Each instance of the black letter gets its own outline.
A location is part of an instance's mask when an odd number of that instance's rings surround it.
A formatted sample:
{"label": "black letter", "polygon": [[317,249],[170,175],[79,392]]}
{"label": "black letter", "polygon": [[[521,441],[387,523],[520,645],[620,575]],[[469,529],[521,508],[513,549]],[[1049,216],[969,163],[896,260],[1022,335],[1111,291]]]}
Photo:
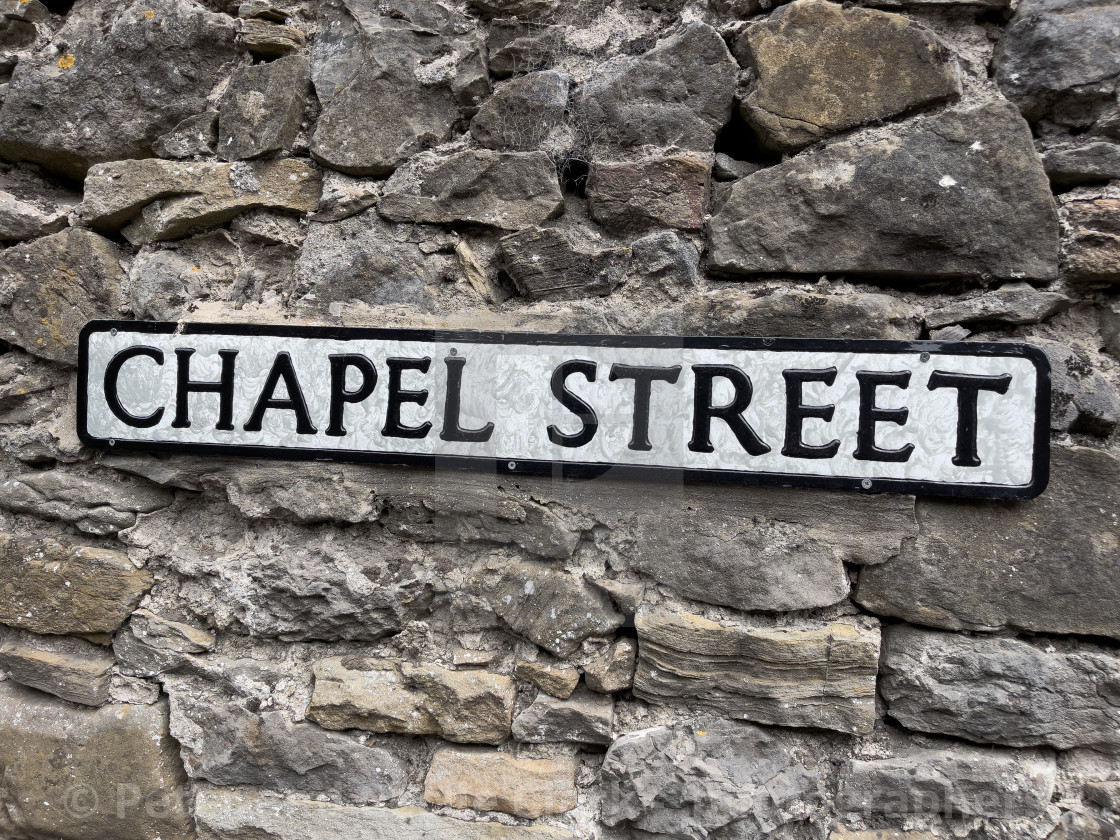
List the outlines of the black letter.
{"label": "black letter", "polygon": [[584,446],[592,440],[597,432],[598,422],[595,410],[584,400],[567,389],[565,380],[573,373],[582,373],[588,382],[595,382],[597,365],[593,361],[571,360],[562,363],[555,369],[551,379],[551,389],[554,396],[560,403],[582,421],[583,427],[579,432],[572,434],[564,434],[556,425],[550,425],[547,430],[548,436],[553,444],[571,448]]}
{"label": "black letter", "polygon": [[905,425],[908,417],[908,408],[888,409],[876,407],[876,388],[881,385],[892,385],[903,389],[907,388],[911,375],[911,371],[880,372],[876,371],[858,371],[856,375],[860,388],[860,403],[857,438],[857,446],[853,457],[859,460],[873,460],[885,462],[907,462],[915,446],[909,443],[897,450],[880,449],[875,442],[876,422],[892,422],[901,426]]}
{"label": "black letter", "polygon": [[956,455],[951,462],[957,466],[975,467],[982,465],[977,453],[978,413],[978,394],[980,390],[991,391],[1001,395],[1006,394],[1013,378],[1010,374],[991,376],[947,372],[936,370],[931,376],[928,383],[929,390],[948,387],[957,389],[958,412]]}
{"label": "black letter", "polygon": [[426,357],[421,359],[393,358],[385,360],[389,370],[389,386],[386,422],[381,435],[402,438],[424,439],[429,432],[432,424],[428,421],[417,427],[409,427],[401,425],[401,407],[403,402],[410,402],[422,406],[426,404],[429,395],[427,390],[419,391],[406,391],[401,389],[403,370],[415,370],[425,374],[429,370],[431,359]]}
{"label": "black letter", "polygon": [[[741,415],[749,406],[753,396],[753,388],[750,378],[740,368],[730,365],[693,365],[695,377],[693,435],[688,447],[691,451],[709,453],[715,451],[711,441],[711,422],[713,418],[724,419],[745,451],[754,456],[765,454],[771,450],[758,436]],[[716,377],[728,379],[733,384],[734,396],[730,405],[719,407],[712,406],[713,392],[713,382]]]}
{"label": "black letter", "polygon": [[191,428],[191,422],[188,416],[188,394],[193,393],[218,393],[220,397],[219,417],[215,430],[233,431],[233,409],[235,362],[238,350],[219,350],[219,356],[222,362],[222,370],[219,382],[199,382],[190,379],[190,359],[196,351],[192,348],[176,348],[177,369],[176,417],[172,423],[172,428]]}
{"label": "black letter", "polygon": [[[277,356],[264,385],[261,394],[248,422],[243,426],[246,431],[261,432],[264,414],[267,409],[278,409],[294,411],[296,416],[296,433],[302,435],[316,434],[316,429],[312,423],[308,410],[290,355],[282,351]],[[275,391],[282,378],[288,395],[285,399],[275,398]]]}
{"label": "black letter", "polygon": [[633,379],[635,383],[635,402],[632,437],[627,448],[637,451],[650,451],[652,447],[648,437],[652,382],[660,380],[675,385],[681,371],[680,365],[666,368],[614,364],[609,375],[609,381],[616,381],[620,379]]}
{"label": "black letter", "polygon": [[806,459],[830,459],[836,455],[841,442],[835,439],[826,445],[809,445],[802,442],[803,423],[805,419],[814,418],[831,422],[835,411],[835,405],[820,406],[804,404],[802,387],[805,382],[821,382],[829,386],[834,384],[837,374],[837,369],[833,367],[827,369],[813,370],[792,369],[782,371],[786,382],[786,422],[784,446],[782,450],[782,456]]}
{"label": "black letter", "polygon": [[162,407],[146,417],[138,417],[128,412],[121,403],[118,392],[118,379],[121,369],[126,362],[135,357],[144,356],[155,360],[157,364],[162,366],[164,362],[164,354],[158,349],[146,346],[130,347],[115,355],[106,368],[104,379],[104,388],[107,404],[114,415],[123,422],[134,428],[150,428],[158,424],[162,418],[164,411]]}
{"label": "black letter", "polygon": [[440,438],[446,441],[469,442],[487,442],[492,435],[495,427],[492,422],[486,424],[483,428],[476,430],[463,429],[459,424],[461,403],[462,373],[467,361],[465,357],[446,357],[446,362],[448,377],[447,394],[445,402],[444,423]]}
{"label": "black letter", "polygon": [[[359,354],[338,354],[328,356],[331,367],[331,389],[329,426],[324,434],[339,437],[345,436],[346,430],[343,424],[345,403],[359,403],[367,398],[373,393],[377,380],[377,374],[374,365],[366,356]],[[346,389],[347,374],[350,367],[357,369],[362,375],[362,382],[354,392]]]}

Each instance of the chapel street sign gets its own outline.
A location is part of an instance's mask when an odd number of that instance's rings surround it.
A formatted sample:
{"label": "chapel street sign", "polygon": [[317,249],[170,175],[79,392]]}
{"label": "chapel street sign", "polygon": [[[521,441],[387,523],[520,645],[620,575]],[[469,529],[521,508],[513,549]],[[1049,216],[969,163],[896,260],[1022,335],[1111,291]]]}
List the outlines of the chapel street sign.
{"label": "chapel street sign", "polygon": [[83,443],[97,448],[486,468],[501,473],[631,476],[997,498],[1030,498],[1042,492],[1048,480],[1050,384],[1047,360],[1039,350],[1022,344],[724,338],[582,336],[93,321],[84,328],[80,348],[78,430]]}

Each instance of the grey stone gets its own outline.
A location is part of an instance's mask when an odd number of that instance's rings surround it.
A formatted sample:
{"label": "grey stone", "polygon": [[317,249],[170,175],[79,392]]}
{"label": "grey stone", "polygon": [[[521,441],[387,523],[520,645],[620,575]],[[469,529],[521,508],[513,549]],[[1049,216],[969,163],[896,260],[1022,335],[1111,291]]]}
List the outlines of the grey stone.
{"label": "grey stone", "polygon": [[256,56],[267,59],[276,59],[302,49],[306,44],[306,33],[296,27],[279,25],[265,20],[250,19],[242,21],[239,40],[242,45]]}
{"label": "grey stone", "polygon": [[551,758],[518,758],[507,753],[475,748],[447,747],[436,751],[424,782],[424,797],[429,804],[485,811],[499,811],[525,819],[537,819],[546,815],[563,814],[577,805],[576,775],[579,760],[574,756]]}
{"label": "grey stone", "polygon": [[1113,3],[1088,0],[1026,0],[1019,4],[996,50],[993,62],[996,80],[1001,90],[1032,122],[1045,118],[1060,125],[1083,130],[1102,117],[1116,115],[1117,80],[1120,76],[1120,47],[1110,33],[1120,22],[1120,7]]}
{"label": "grey stone", "polygon": [[551,131],[563,121],[568,100],[569,80],[565,74],[555,71],[543,71],[518,77],[497,87],[491,97],[485,102],[471,121],[471,135],[481,145],[490,149],[527,151],[538,148],[546,139]]}
{"label": "grey stone", "polygon": [[492,304],[499,304],[509,299],[514,292],[496,278],[493,271],[488,269],[478,255],[466,240],[460,240],[455,247],[455,252],[459,262],[460,269],[472,288],[483,301]]}
{"label": "grey stone", "polygon": [[461,840],[573,840],[575,834],[563,829],[545,825],[509,826],[494,822],[468,822],[431,813],[416,807],[384,808],[344,806],[294,799],[285,799],[249,791],[204,790],[196,794],[195,815],[199,831],[198,840],[259,840],[264,837],[274,840],[336,840],[341,837],[392,837],[396,840],[435,840],[452,836]]}
{"label": "grey stone", "polygon": [[1116,220],[1120,214],[1120,187],[1109,186],[1100,189],[1080,188],[1058,196],[1059,213],[1062,223],[1062,265],[1064,278],[1076,283],[1109,284],[1116,282],[1120,276],[1120,223]]}
{"label": "grey stone", "polygon": [[971,330],[957,325],[953,326],[930,330],[930,340],[950,342],[962,341],[972,334]]}
{"label": "grey stone", "polygon": [[537,70],[551,63],[558,54],[566,27],[514,19],[493,19],[487,39],[488,64],[490,72],[496,77],[503,78],[514,74]]}
{"label": "grey stone", "polygon": [[514,738],[521,742],[537,743],[565,742],[587,744],[610,744],[614,718],[613,701],[609,698],[580,688],[564,700],[543,692],[538,694],[531,704],[513,719],[512,731]]}
{"label": "grey stone", "polygon": [[892,758],[873,760],[850,760],[843,768],[836,802],[839,809],[869,813],[907,814],[916,813],[1007,818],[1032,817],[1039,815],[1048,805],[1055,786],[1056,768],[1052,755],[1022,751],[954,747],[946,750],[912,748]]}
{"label": "grey stone", "polygon": [[152,585],[153,579],[148,571],[136,568],[125,553],[47,538],[33,541],[0,532],[0,622],[18,628],[46,634],[74,634],[111,633],[120,626]]}
{"label": "grey stone", "polygon": [[523,296],[536,300],[565,300],[593,296],[606,296],[622,282],[630,253],[625,248],[596,249],[574,245],[566,234],[559,229],[535,227],[501,238],[501,263]]}
{"label": "grey stone", "polygon": [[17,512],[32,514],[41,518],[64,521],[73,524],[79,531],[101,536],[114,534],[135,524],[139,514],[152,512],[170,506],[174,496],[166,490],[134,483],[129,484],[101,481],[93,477],[56,470],[23,474],[0,484],[0,507]]}
{"label": "grey stone", "polygon": [[32,425],[39,424],[57,410],[68,383],[68,377],[65,372],[34,357],[14,349],[0,356],[0,424],[17,425],[21,424]]}
{"label": "grey stone", "polygon": [[244,160],[290,149],[299,131],[310,81],[310,65],[304,56],[291,56],[268,63],[241,68],[233,76],[220,104],[219,121],[218,155],[223,161]]}
{"label": "grey stone", "polygon": [[1120,178],[1120,146],[1105,141],[1097,141],[1079,145],[1056,146],[1046,151],[1042,156],[1044,168],[1052,183],[1058,186],[1075,186],[1083,184]]}
{"label": "grey stone", "polygon": [[1055,830],[1048,836],[1047,840],[1114,840],[1120,832],[1114,822],[1107,823],[1100,820],[1095,816],[1081,809],[1075,809],[1063,813]]}
{"label": "grey stone", "polygon": [[176,669],[190,661],[192,655],[212,650],[215,644],[215,638],[206,631],[188,624],[164,618],[143,608],[133,613],[128,627],[117,634],[113,642],[114,652],[119,666],[123,673],[135,676],[148,677]]}
{"label": "grey stone", "polygon": [[357,804],[384,801],[402,795],[408,784],[408,765],[383,748],[364,746],[346,736],[324,730],[312,723],[292,723],[283,712],[269,711],[253,714],[234,701],[196,699],[185,692],[171,691],[171,733],[181,744],[185,769],[191,777],[222,785],[250,785],[314,796],[325,795],[334,800]]}
{"label": "grey stone", "polygon": [[218,140],[218,111],[206,111],[185,119],[168,132],[160,136],[153,142],[152,151],[155,156],[166,159],[183,159],[213,154]]}
{"label": "grey stone", "polygon": [[705,291],[683,303],[666,308],[651,315],[642,326],[642,331],[657,334],[719,336],[723,335],[839,338],[916,339],[920,333],[919,313],[914,306],[890,295],[868,293],[824,294],[793,289],[775,288],[749,292],[732,289]]}
{"label": "grey stone", "polygon": [[471,576],[470,589],[480,600],[482,606],[496,614],[510,631],[531,641],[557,656],[566,657],[576,651],[584,640],[596,637],[608,637],[623,624],[623,618],[603,592],[591,586],[579,576],[536,562],[508,562],[478,571]]}
{"label": "grey stone", "polygon": [[[1009,0],[874,0],[867,5],[885,9],[922,11],[927,10],[950,9],[979,10],[985,11],[992,10],[1006,10],[1010,4]],[[899,840],[909,840],[904,835],[900,835]],[[924,835],[920,835],[914,840],[923,840]]]}
{"label": "grey stone", "polygon": [[19,199],[9,193],[0,191],[0,241],[10,242],[23,241],[52,233],[56,233],[68,226],[68,207],[57,207],[54,212],[44,212],[34,205]]}
{"label": "grey stone", "polygon": [[14,681],[78,704],[97,707],[109,702],[110,674],[114,662],[112,654],[101,647],[78,638],[41,636],[24,631],[0,628],[0,669],[6,670]]}
{"label": "grey stone", "polygon": [[639,277],[643,288],[657,288],[667,297],[675,300],[699,287],[699,253],[693,244],[672,231],[655,232],[631,243],[631,268]]}
{"label": "grey stone", "polygon": [[0,802],[15,831],[35,837],[64,838],[68,840],[103,840],[109,836],[121,840],[191,840],[195,837],[186,792],[186,780],[175,741],[169,736],[167,703],[127,708],[109,706],[92,711],[7,682],[0,683],[0,752],[6,769],[0,782]]}
{"label": "grey stone", "polygon": [[1027,125],[1010,105],[997,103],[922,117],[888,127],[867,130],[734,182],[729,199],[708,223],[711,268],[740,273],[778,272],[891,274],[900,277],[960,276],[1050,280],[1058,275],[1058,224],[1048,180],[1042,169]]}
{"label": "grey stone", "polygon": [[283,23],[293,14],[290,10],[276,5],[268,0],[249,0],[249,2],[241,2],[237,13],[239,17],[249,19],[258,18]]}
{"label": "grey stone", "polygon": [[1120,658],[1097,648],[1054,651],[1013,639],[975,638],[899,625],[885,629],[879,690],[886,701],[889,715],[909,729],[1016,747],[1049,746],[1062,750],[1083,747],[1120,755]]}
{"label": "grey stone", "polygon": [[872,613],[895,616],[917,624],[948,629],[989,631],[1010,628],[1052,633],[1076,633],[1120,638],[1120,578],[1116,577],[1120,460],[1106,452],[1090,448],[1057,446],[1052,449],[1050,485],[1039,498],[1014,504],[926,499],[918,501],[919,536],[903,543],[901,553],[884,565],[862,569],[854,599]]}
{"label": "grey stone", "polygon": [[79,330],[91,319],[119,317],[121,265],[123,254],[114,243],[85,229],[69,229],[63,232],[9,248],[0,253],[0,338],[44,359],[70,365],[77,364]]}
{"label": "grey stone", "polygon": [[616,580],[604,579],[593,581],[593,585],[606,592],[625,615],[632,617],[641,605],[645,592],[645,584],[637,583],[626,583]]}
{"label": "grey stone", "polygon": [[653,228],[668,227],[686,230],[698,230],[703,227],[711,169],[710,164],[693,156],[679,155],[637,162],[592,162],[586,188],[591,216],[603,226],[613,230],[638,232]]}
{"label": "grey stone", "polygon": [[841,618],[831,622],[806,620],[778,627],[752,622],[714,621],[685,613],[652,612],[636,616],[639,656],[634,682],[634,696],[655,703],[682,701],[729,717],[776,725],[829,729],[850,733],[870,733],[875,721],[875,695],[880,637],[878,627],[852,618]]}
{"label": "grey stone", "polygon": [[354,178],[335,171],[329,171],[324,174],[323,193],[318,210],[310,217],[311,221],[326,222],[340,221],[355,215],[374,205],[380,197],[384,182],[379,180]]}
{"label": "grey stone", "polygon": [[744,118],[756,129],[767,145],[791,153],[831,134],[910,111],[959,96],[960,86],[951,51],[933,32],[903,16],[860,7],[846,8],[826,0],[799,0],[778,9],[767,21],[747,28],[735,44],[735,54],[741,65],[754,71],[755,81],[740,106]]}
{"label": "grey stone", "polygon": [[488,17],[495,17],[516,16],[528,19],[538,18],[548,14],[556,7],[556,0],[468,0],[470,4]]}
{"label": "grey stone", "polygon": [[70,14],[51,46],[19,62],[0,110],[0,155],[12,160],[29,160],[74,179],[81,179],[92,163],[150,156],[153,141],[179,124],[183,119],[201,111],[212,88],[227,75],[236,56],[236,23],[226,16],[210,12],[191,0],[147,0],[122,4],[84,3]]}
{"label": "grey stone", "polygon": [[469,222],[507,230],[519,230],[537,225],[562,213],[564,205],[555,168],[544,152],[498,152],[486,150],[458,152],[444,159],[423,160],[423,156],[412,160],[407,177],[391,179],[378,206],[380,213],[387,219],[398,222],[444,223]]}
{"label": "grey stone", "polygon": [[609,826],[627,825],[643,832],[684,840],[713,835],[760,840],[806,821],[822,802],[817,781],[826,771],[782,733],[753,726],[722,722],[700,727],[657,727],[621,736],[610,747],[602,767],[603,794],[602,821]]}
{"label": "grey stone", "polygon": [[1090,782],[1085,785],[1084,793],[1087,800],[1120,815],[1120,781],[1104,781],[1102,782]]}
{"label": "grey stone", "polygon": [[363,729],[375,732],[392,732],[416,735],[432,734],[459,743],[500,743],[509,736],[516,690],[514,682],[508,677],[475,670],[451,671],[437,665],[353,657],[322,659],[314,665],[315,685],[307,716],[327,729]]}
{"label": "grey stone", "polygon": [[283,245],[293,249],[299,249],[306,241],[307,229],[296,216],[266,209],[259,209],[245,212],[236,217],[230,225],[230,231],[240,234],[243,242],[247,240],[270,245]]}
{"label": "grey stone", "polygon": [[240,247],[225,230],[198,235],[173,243],[146,246],[140,250],[130,267],[128,281],[125,288],[129,305],[134,317],[155,320],[178,320],[191,306],[208,299],[233,297],[232,291],[247,268],[245,258],[252,250]]}
{"label": "grey stone", "polygon": [[927,313],[924,317],[927,327],[933,329],[955,324],[967,324],[977,322],[998,322],[1016,325],[1038,323],[1067,308],[1073,303],[1065,294],[1037,290],[1026,283],[1009,283],[997,290],[974,297],[955,301],[945,306]]}
{"label": "grey stone", "polygon": [[594,691],[608,694],[628,690],[633,684],[637,651],[637,645],[633,639],[623,638],[614,642],[603,652],[583,665],[585,681],[588,687]]}
{"label": "grey stone", "polygon": [[1120,423],[1120,396],[1114,386],[1098,369],[1100,363],[1095,363],[1089,352],[1073,344],[1034,338],[1033,343],[1045,352],[1051,364],[1051,428],[1060,431],[1071,431],[1106,436]]}
{"label": "grey stone", "polygon": [[672,37],[662,41],[643,55],[617,57],[603,64],[596,75],[584,82],[573,105],[573,125],[589,144],[606,147],[674,146],[687,151],[712,152],[717,134],[730,119],[738,68],[719,34],[707,25],[694,21]]}
{"label": "grey stone", "polygon": [[515,662],[513,674],[517,679],[526,681],[538,687],[547,694],[559,699],[567,699],[575,689],[580,679],[579,671],[575,667],[562,662],[529,661],[519,660]]}
{"label": "grey stone", "polygon": [[735,159],[721,152],[716,154],[713,169],[713,177],[718,181],[733,181],[757,172],[761,168],[759,164]]}

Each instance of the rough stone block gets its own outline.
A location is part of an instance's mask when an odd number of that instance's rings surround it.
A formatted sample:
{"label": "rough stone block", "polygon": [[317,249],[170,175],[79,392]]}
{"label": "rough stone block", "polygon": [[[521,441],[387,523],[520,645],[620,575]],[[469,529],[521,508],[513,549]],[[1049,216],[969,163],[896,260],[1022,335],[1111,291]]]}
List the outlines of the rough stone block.
{"label": "rough stone block", "polygon": [[158,488],[101,481],[90,476],[70,473],[58,469],[24,474],[0,483],[0,507],[16,512],[27,513],[46,519],[55,519],[73,524],[80,531],[100,536],[110,535],[135,525],[138,514],[149,513],[169,506],[175,497],[168,491]]}
{"label": "rough stone block", "polygon": [[663,227],[697,231],[703,227],[711,172],[711,166],[698,158],[687,156],[674,156],[639,162],[594,162],[591,166],[586,188],[591,216],[602,225],[613,230],[634,232]]}
{"label": "rough stone block", "polygon": [[1059,211],[1063,225],[1062,248],[1062,262],[1065,275],[1070,281],[1092,283],[1114,283],[1120,276],[1120,223],[1116,220],[1120,214],[1120,187],[1080,188],[1058,197]]}
{"label": "rough stone block", "polygon": [[306,33],[295,27],[281,25],[263,20],[252,19],[241,21],[240,42],[253,54],[266,59],[276,59],[302,49],[306,44]]}
{"label": "rough stone block", "polygon": [[583,666],[584,676],[588,687],[594,691],[608,694],[628,690],[633,684],[637,646],[634,640],[624,637],[611,644],[607,649]]}
{"label": "rough stone block", "polygon": [[1009,283],[997,290],[974,297],[958,300],[928,313],[923,317],[928,328],[934,329],[956,324],[967,324],[977,322],[997,322],[1015,325],[1038,323],[1069,307],[1073,303],[1069,297],[1057,292],[1040,291],[1026,283]]}
{"label": "rough stone block", "polygon": [[576,806],[577,798],[575,779],[578,763],[574,757],[554,759],[520,759],[506,753],[487,750],[456,748],[444,748],[435,753],[424,783],[424,797],[429,804],[486,811],[500,811],[526,819],[536,819],[546,815],[565,813]]}
{"label": "rough stone block", "polygon": [[307,93],[310,83],[310,68],[307,58],[300,56],[292,56],[268,63],[241,68],[233,76],[221,102],[219,116],[218,157],[227,161],[251,159],[290,148],[300,128]]}
{"label": "rough stone block", "polygon": [[595,296],[606,296],[623,281],[630,252],[619,248],[599,249],[577,246],[560,230],[534,227],[502,238],[501,247],[502,264],[523,296],[533,300],[562,300]]}
{"label": "rough stone block", "polygon": [[1112,180],[1120,177],[1120,146],[1110,142],[1095,141],[1079,145],[1060,145],[1047,150],[1043,155],[1043,166],[1052,183],[1057,186],[1075,186],[1088,183]]}
{"label": "rough stone block", "polygon": [[613,701],[609,698],[580,688],[563,700],[542,692],[538,694],[531,704],[514,719],[512,729],[514,737],[520,741],[530,743],[566,742],[588,744],[610,744],[614,716]]}
{"label": "rough stone block", "polygon": [[213,649],[216,641],[211,634],[201,629],[185,623],[168,620],[146,609],[133,612],[129,625],[115,636],[113,643],[114,651],[119,665],[124,672],[136,676],[148,677],[176,669],[190,660],[191,655],[202,653]]}
{"label": "rough stone block", "polygon": [[580,676],[579,671],[573,666],[560,662],[543,662],[518,660],[515,664],[514,675],[517,679],[524,680],[531,683],[553,697],[564,699],[570,696],[577,686]]}
{"label": "rough stone block", "polygon": [[471,121],[471,135],[481,145],[489,149],[526,151],[536,149],[547,139],[550,132],[563,121],[568,99],[569,81],[567,76],[557,71],[541,71],[516,78],[496,88],[492,96],[485,102]]}
{"label": "rough stone block", "polygon": [[0,669],[7,671],[16,682],[78,704],[97,707],[109,701],[111,670],[115,661],[112,654],[99,646],[77,638],[40,636],[27,632],[0,627]]}

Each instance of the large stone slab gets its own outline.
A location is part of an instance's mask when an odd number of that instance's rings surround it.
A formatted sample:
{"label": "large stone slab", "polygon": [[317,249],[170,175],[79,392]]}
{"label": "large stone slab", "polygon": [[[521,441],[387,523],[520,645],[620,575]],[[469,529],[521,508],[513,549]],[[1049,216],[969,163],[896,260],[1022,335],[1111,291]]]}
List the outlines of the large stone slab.
{"label": "large stone slab", "polygon": [[451,836],[459,840],[574,840],[575,835],[566,830],[550,826],[509,826],[494,822],[467,822],[430,813],[418,807],[384,808],[341,806],[318,802],[280,798],[250,791],[202,790],[195,797],[195,815],[199,831],[198,840],[259,840],[266,837],[270,840],[337,840],[343,838],[390,837],[396,840],[445,840]]}
{"label": "large stone slab", "polygon": [[856,7],[846,8],[827,0],[802,0],[780,7],[767,21],[748,27],[735,43],[735,58],[755,72],[756,80],[739,108],[769,146],[792,153],[823,137],[955,97],[961,92],[951,50],[930,30],[901,15]]}
{"label": "large stone slab", "polygon": [[451,671],[439,666],[354,657],[337,657],[321,660],[314,665],[315,684],[307,716],[327,729],[364,729],[368,731],[424,735],[432,734],[461,743],[499,743],[509,736],[516,690],[513,679],[477,670]]}
{"label": "large stone slab", "polygon": [[972,502],[926,499],[918,501],[919,535],[904,543],[900,555],[882,566],[864,568],[854,599],[872,612],[934,627],[988,631],[1009,628],[1055,633],[1079,633],[1120,638],[1120,577],[1115,573],[1120,557],[1120,459],[1102,450],[1062,446],[1052,449],[1050,485],[1039,498],[1021,503]]}
{"label": "large stone slab", "polygon": [[151,586],[153,579],[148,571],[136,568],[125,553],[51,539],[31,540],[0,532],[0,623],[42,634],[73,634],[112,633],[122,624]]}
{"label": "large stone slab", "polygon": [[114,243],[88,230],[69,229],[63,232],[5,249],[0,255],[0,338],[42,358],[70,365],[76,364],[79,331],[91,319],[119,317],[122,252]]}
{"label": "large stone slab", "polygon": [[429,804],[486,811],[499,811],[526,819],[536,819],[546,815],[565,813],[576,806],[577,794],[575,783],[578,761],[574,756],[554,759],[517,758],[510,754],[495,751],[453,747],[441,749],[435,753],[424,781],[424,797]]}
{"label": "large stone slab", "polygon": [[42,636],[23,631],[0,627],[0,669],[6,671],[16,682],[78,704],[97,707],[108,703],[110,688],[110,673],[115,661],[112,653],[99,646],[78,638]]}
{"label": "large stone slab", "polygon": [[895,624],[884,631],[880,689],[890,716],[909,729],[1016,747],[1049,746],[1062,750],[1083,747],[1120,755],[1120,657],[1096,647],[1056,650],[1014,639],[970,637]]}
{"label": "large stone slab", "polygon": [[960,276],[1051,280],[1058,275],[1058,221],[1048,182],[1033,144],[1029,127],[1011,105],[995,103],[916,118],[900,125],[868,130],[738,180],[708,226],[711,267],[737,273],[780,272],[890,274],[903,277]]}
{"label": "large stone slab", "polygon": [[609,826],[624,826],[665,837],[687,840],[714,835],[753,838],[775,836],[785,827],[795,828],[815,812],[820,802],[818,780],[828,769],[817,765],[807,752],[799,749],[782,733],[757,727],[723,722],[702,728],[657,727],[621,736],[613,743],[602,765],[603,796],[602,819]]}
{"label": "large stone slab", "polygon": [[778,627],[727,621],[716,622],[693,615],[653,612],[635,618],[640,648],[634,684],[634,696],[656,703],[678,702],[715,711],[732,718],[775,725],[822,728],[852,733],[869,733],[875,723],[875,697],[880,638],[878,628],[848,617],[831,622],[809,621]]}
{"label": "large stone slab", "polygon": [[1036,817],[1048,806],[1055,784],[1056,768],[1054,756],[1035,752],[955,747],[949,750],[913,748],[892,758],[873,760],[850,760],[844,767],[836,800],[838,809],[868,813],[908,814],[915,813],[1005,818]]}
{"label": "large stone slab", "polygon": [[15,829],[35,837],[69,840],[152,840],[194,840],[194,832],[187,797],[186,780],[175,741],[169,736],[167,703],[162,702],[149,706],[107,706],[93,712],[8,682],[0,683],[0,763],[5,767],[0,783],[0,801]]}
{"label": "large stone slab", "polygon": [[230,17],[210,12],[193,0],[135,0],[123,3],[84,3],[74,9],[50,45],[32,56],[21,57],[0,111],[0,155],[8,159],[32,161],[79,181],[91,164],[106,161],[150,157],[152,142],[186,118],[203,110],[212,88],[227,75],[236,56],[237,23]]}

